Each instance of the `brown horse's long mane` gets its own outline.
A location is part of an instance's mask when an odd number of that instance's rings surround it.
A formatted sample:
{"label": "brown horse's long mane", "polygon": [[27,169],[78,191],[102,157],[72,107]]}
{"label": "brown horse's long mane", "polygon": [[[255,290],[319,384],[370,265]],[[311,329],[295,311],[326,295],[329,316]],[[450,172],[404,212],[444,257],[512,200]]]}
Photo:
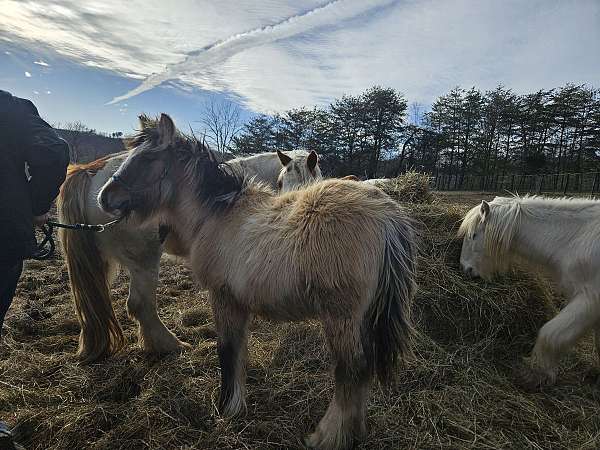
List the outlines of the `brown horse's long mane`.
{"label": "brown horse's long mane", "polygon": [[[187,135],[178,131],[175,142],[170,145],[174,159],[183,164],[186,181],[192,185],[198,200],[211,209],[218,211],[226,209],[233,205],[247,186],[248,181],[243,174],[226,163],[217,161],[214,153],[205,143],[200,141],[193,135]],[[142,127],[129,141],[128,145],[130,149],[150,144],[148,151],[157,146],[159,137],[158,127],[159,119],[141,115],[140,120]]]}

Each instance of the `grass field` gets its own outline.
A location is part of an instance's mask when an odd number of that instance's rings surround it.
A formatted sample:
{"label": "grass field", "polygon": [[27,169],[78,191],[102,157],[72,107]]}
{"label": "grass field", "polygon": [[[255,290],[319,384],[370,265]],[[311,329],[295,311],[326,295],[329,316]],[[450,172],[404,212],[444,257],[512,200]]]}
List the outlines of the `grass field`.
{"label": "grass field", "polygon": [[[121,274],[111,293],[130,344],[123,352],[100,363],[87,366],[79,365],[74,357],[79,329],[71,304],[66,270],[60,256],[49,262],[28,262],[7,324],[10,329],[0,352],[0,416],[16,428],[16,433],[27,449],[270,449],[301,448],[301,438],[314,427],[325,410],[332,392],[328,358],[319,327],[313,323],[275,324],[255,319],[249,345],[247,416],[234,420],[224,420],[215,415],[219,370],[211,314],[204,294],[196,289],[186,268],[164,258],[158,295],[160,315],[177,336],[195,346],[183,355],[157,359],[144,355],[135,343],[135,326],[126,316],[127,277]],[[485,196],[475,193],[443,193],[431,204],[406,205],[422,223],[422,255],[419,262],[419,289],[414,308],[421,335],[415,344],[416,358],[397,369],[397,379],[388,387],[374,386],[369,404],[367,441],[359,446],[364,449],[499,448],[566,449],[595,449],[600,447],[600,389],[593,376],[597,363],[590,338],[585,340],[563,361],[558,385],[540,393],[524,393],[514,382],[514,372],[531,348],[538,328],[555,313],[561,301],[545,282],[515,273],[491,283],[464,279],[457,268],[460,243],[454,236],[461,214]]]}

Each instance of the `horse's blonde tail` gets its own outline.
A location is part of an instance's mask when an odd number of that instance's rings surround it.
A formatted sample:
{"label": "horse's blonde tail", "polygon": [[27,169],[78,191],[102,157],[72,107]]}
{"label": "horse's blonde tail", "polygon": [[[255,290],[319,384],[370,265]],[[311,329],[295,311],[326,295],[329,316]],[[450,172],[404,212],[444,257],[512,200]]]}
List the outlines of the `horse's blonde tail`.
{"label": "horse's blonde tail", "polygon": [[387,224],[386,228],[383,261],[380,269],[378,286],[374,300],[366,314],[363,324],[363,344],[369,368],[378,378],[382,382],[388,381],[398,360],[412,354],[411,345],[416,331],[411,320],[411,313],[412,301],[416,287],[415,279],[417,250],[415,230],[409,220],[401,216]]}
{"label": "horse's blonde tail", "polygon": [[[92,362],[121,349],[125,343],[123,333],[112,306],[109,289],[109,262],[101,255],[94,232],[60,229],[59,235],[66,261],[70,280],[71,289],[77,315],[81,328],[77,356],[85,362]],[[87,223],[86,200],[92,176],[85,166],[70,168],[68,177],[61,189],[58,199],[59,220],[66,223]]]}

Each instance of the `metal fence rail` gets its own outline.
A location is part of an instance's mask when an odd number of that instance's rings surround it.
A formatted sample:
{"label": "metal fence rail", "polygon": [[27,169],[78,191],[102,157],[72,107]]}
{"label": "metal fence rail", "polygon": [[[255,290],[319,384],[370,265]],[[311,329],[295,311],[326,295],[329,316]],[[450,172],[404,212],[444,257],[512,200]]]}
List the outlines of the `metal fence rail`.
{"label": "metal fence rail", "polygon": [[435,190],[492,191],[506,191],[518,193],[565,193],[570,192],[595,194],[600,193],[600,171],[590,173],[574,173],[527,175],[507,174],[509,175],[492,174],[484,176],[476,175],[439,175],[431,180]]}

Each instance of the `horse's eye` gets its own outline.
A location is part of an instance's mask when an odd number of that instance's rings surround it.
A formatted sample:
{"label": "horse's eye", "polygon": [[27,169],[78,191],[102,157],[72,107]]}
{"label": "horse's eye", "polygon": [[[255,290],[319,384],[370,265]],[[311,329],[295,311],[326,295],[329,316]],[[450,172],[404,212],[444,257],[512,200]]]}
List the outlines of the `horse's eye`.
{"label": "horse's eye", "polygon": [[474,233],[472,237],[472,238],[474,241],[477,235],[477,233]]}

